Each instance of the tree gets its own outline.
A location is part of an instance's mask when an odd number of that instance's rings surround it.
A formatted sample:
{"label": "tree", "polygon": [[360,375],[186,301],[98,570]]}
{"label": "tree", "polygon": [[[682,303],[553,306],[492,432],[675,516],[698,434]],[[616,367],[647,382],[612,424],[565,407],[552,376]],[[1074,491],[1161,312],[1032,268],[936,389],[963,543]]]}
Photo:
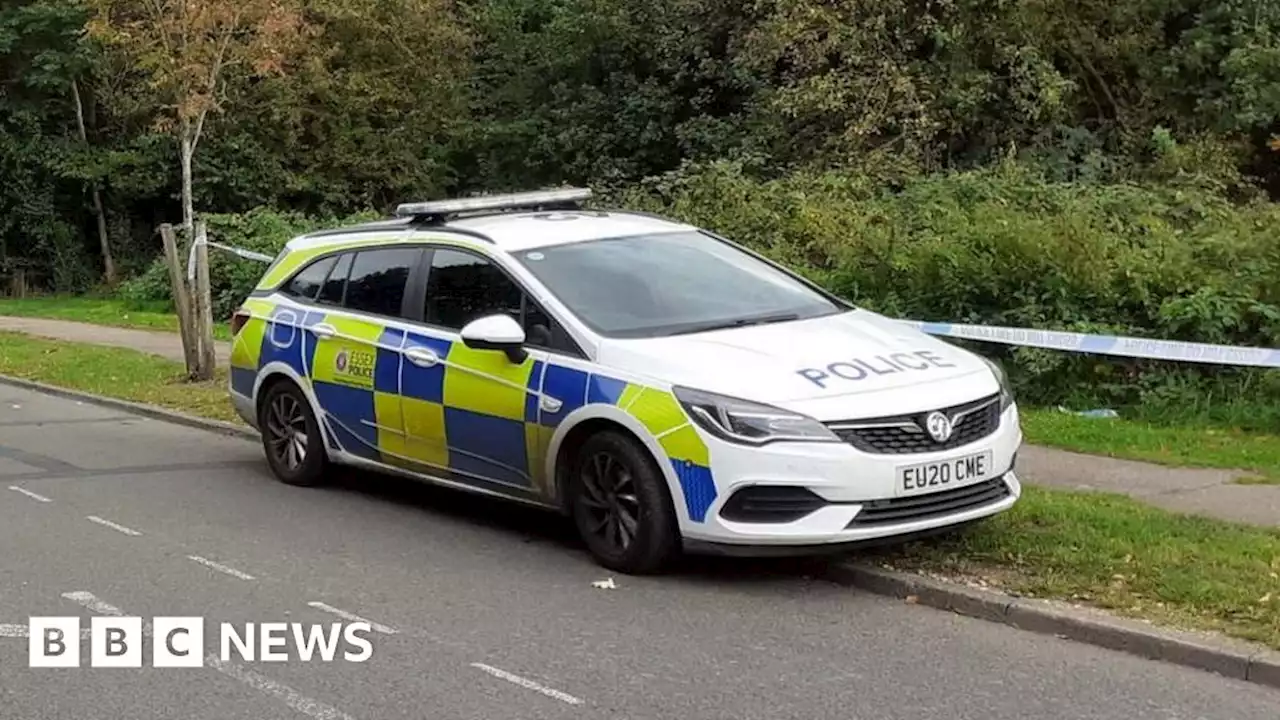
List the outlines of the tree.
{"label": "tree", "polygon": [[193,186],[193,159],[204,132],[208,114],[226,109],[227,101],[242,82],[251,77],[282,73],[292,53],[310,29],[304,19],[301,0],[87,0],[91,15],[86,29],[107,51],[122,55],[138,76],[133,91],[139,94],[138,102],[152,109],[157,127],[175,134],[180,151],[183,229],[190,240],[194,229]]}

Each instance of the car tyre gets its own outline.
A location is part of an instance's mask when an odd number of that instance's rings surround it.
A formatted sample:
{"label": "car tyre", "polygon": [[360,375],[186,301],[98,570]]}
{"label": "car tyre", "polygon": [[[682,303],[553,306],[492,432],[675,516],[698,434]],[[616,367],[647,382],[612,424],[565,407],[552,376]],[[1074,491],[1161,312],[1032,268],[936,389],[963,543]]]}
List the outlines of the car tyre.
{"label": "car tyre", "polygon": [[570,468],[568,495],[570,511],[580,536],[597,563],[609,569],[631,575],[653,574],[662,571],[680,550],[677,522],[665,478],[647,451],[631,437],[614,431],[605,431],[590,437],[578,451]]}
{"label": "car tyre", "polygon": [[271,470],[280,481],[293,486],[311,487],[323,484],[330,469],[319,424],[306,397],[292,381],[280,381],[269,386],[259,408],[259,426],[264,450]]}

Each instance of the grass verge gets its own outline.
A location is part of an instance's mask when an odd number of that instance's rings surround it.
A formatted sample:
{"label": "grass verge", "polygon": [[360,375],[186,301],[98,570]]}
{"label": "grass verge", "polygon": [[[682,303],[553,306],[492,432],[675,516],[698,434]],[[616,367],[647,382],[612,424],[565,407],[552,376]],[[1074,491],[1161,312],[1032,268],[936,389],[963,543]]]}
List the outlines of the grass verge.
{"label": "grass verge", "polygon": [[240,422],[228,399],[226,369],[221,367],[213,381],[200,383],[186,381],[184,365],[166,359],[126,349],[48,340],[15,333],[0,333],[0,374],[121,399],[144,403],[221,420]]}
{"label": "grass verge", "polygon": [[1122,496],[1029,487],[1015,509],[953,538],[915,543],[876,555],[897,569],[934,571],[955,578],[979,580],[991,586],[1028,596],[1074,601],[1184,629],[1213,630],[1280,649],[1280,531],[1167,512]]}
{"label": "grass verge", "polygon": [[1027,442],[1090,454],[1144,461],[1166,465],[1204,467],[1246,471],[1255,476],[1253,484],[1280,484],[1280,436],[1213,427],[1171,427],[1124,419],[1086,418],[1046,409],[1026,409],[1021,412],[1024,434]]}
{"label": "grass verge", "polygon": [[[142,309],[132,308],[122,301],[114,299],[79,296],[42,296],[30,298],[0,298],[0,315],[19,317],[46,318],[136,329],[159,330],[176,333],[180,330],[176,315],[165,310],[160,306]],[[214,339],[230,340],[230,331],[226,324],[214,321]]]}
{"label": "grass verge", "polygon": [[[917,543],[875,555],[901,569],[933,571],[960,578],[978,578],[993,586],[1031,596],[1072,600],[1180,627],[1216,630],[1280,648],[1280,531],[1175,514],[1119,496],[1028,487],[1021,502],[1013,510],[953,539]],[[238,421],[227,399],[224,375],[211,383],[186,383],[181,364],[129,350],[52,341],[0,332],[0,373],[225,420]],[[1041,429],[1072,428],[1085,421],[1067,416],[1029,421]],[[1135,430],[1135,443],[1145,437]]]}

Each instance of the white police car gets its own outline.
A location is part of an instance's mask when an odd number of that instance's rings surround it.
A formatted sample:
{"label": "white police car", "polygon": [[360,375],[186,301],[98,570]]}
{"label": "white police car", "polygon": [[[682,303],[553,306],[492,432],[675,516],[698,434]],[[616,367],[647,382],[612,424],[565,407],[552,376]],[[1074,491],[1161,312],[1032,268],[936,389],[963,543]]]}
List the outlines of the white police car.
{"label": "white police car", "polygon": [[879,539],[896,539],[976,521],[1012,507],[1021,492],[1012,468],[1022,438],[1016,407],[1000,370],[993,363],[892,320],[848,304],[750,251],[701,229],[643,213],[585,208],[590,191],[572,189],[403,205],[393,220],[299,236],[276,258],[235,318],[230,393],[240,414],[261,431],[269,465],[282,481],[302,485],[318,483],[332,463],[377,469],[567,512],[600,565],[625,572],[654,572],[678,551],[811,553]]}

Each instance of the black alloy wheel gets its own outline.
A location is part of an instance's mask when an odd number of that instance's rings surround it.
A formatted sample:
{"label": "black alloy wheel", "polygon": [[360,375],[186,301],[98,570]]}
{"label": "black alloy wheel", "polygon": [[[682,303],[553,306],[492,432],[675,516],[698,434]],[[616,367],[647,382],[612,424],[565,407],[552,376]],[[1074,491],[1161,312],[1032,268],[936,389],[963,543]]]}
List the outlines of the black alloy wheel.
{"label": "black alloy wheel", "polygon": [[300,390],[291,381],[282,381],[270,386],[260,408],[260,426],[264,447],[270,467],[279,480],[291,485],[314,486],[321,482],[328,465],[318,424],[307,400]]}
{"label": "black alloy wheel", "polygon": [[580,449],[571,474],[570,500],[572,513],[580,535],[597,562],[610,569],[629,574],[646,574],[659,571],[679,549],[675,517],[665,480],[644,448],[630,437],[611,431],[592,436]]}

